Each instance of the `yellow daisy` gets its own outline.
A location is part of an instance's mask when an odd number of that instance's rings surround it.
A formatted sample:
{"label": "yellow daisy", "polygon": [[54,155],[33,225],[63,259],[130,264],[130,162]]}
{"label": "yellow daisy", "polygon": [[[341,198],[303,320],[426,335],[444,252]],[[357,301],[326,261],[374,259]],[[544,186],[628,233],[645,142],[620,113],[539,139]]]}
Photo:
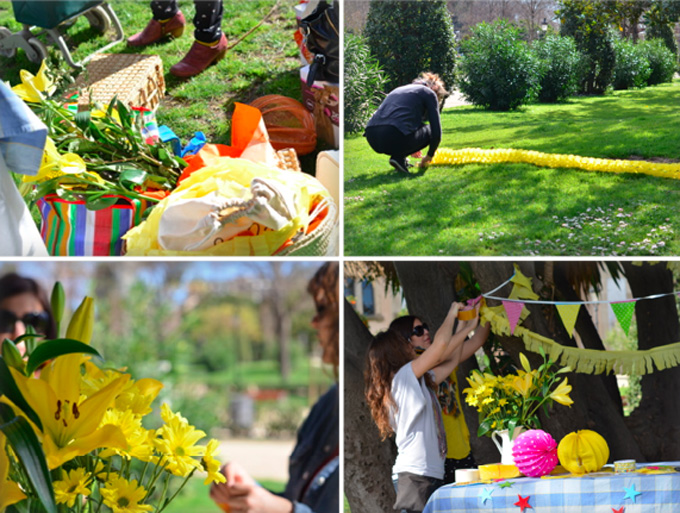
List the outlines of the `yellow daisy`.
{"label": "yellow daisy", "polygon": [[165,423],[157,432],[160,438],[156,439],[156,447],[163,455],[163,463],[168,463],[168,470],[174,475],[186,477],[195,469],[201,469],[201,464],[193,457],[203,456],[206,447],[194,445],[201,439],[206,436],[205,432],[198,430],[189,424],[187,420],[177,413],[173,413],[165,402],[161,408],[161,416]]}
{"label": "yellow daisy", "polygon": [[205,454],[201,462],[205,471],[207,472],[207,476],[204,482],[204,486],[213,482],[222,483],[226,483],[226,478],[223,474],[219,472],[220,466],[220,462],[213,457],[213,455],[216,451],[218,447],[218,441],[212,438],[208,443],[205,450]]}
{"label": "yellow daisy", "polygon": [[101,490],[101,494],[104,505],[108,506],[115,513],[141,513],[153,510],[152,505],[139,504],[145,497],[147,493],[143,486],[138,486],[137,480],[128,481],[125,479],[117,476],[110,479]]}
{"label": "yellow daisy", "polygon": [[53,482],[56,504],[67,504],[68,508],[73,508],[78,495],[89,496],[91,491],[88,487],[91,477],[87,472],[85,468],[78,468],[68,472],[65,479]]}

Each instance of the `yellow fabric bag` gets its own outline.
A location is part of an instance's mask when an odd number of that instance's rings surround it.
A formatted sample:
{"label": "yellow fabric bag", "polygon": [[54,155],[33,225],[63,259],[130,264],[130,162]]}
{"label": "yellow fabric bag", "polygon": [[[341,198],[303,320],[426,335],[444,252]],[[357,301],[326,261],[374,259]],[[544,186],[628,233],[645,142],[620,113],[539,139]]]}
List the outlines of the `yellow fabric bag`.
{"label": "yellow fabric bag", "polygon": [[[145,222],[129,231],[124,237],[127,243],[126,255],[131,256],[269,256],[274,254],[290,239],[297,234],[305,231],[320,211],[327,207],[332,200],[327,190],[313,177],[303,173],[283,170],[243,159],[221,157],[210,165],[196,171],[188,177],[167,197],[154,208]],[[255,220],[251,223],[240,217],[239,224],[243,229],[239,234],[227,240],[216,238],[210,247],[197,251],[189,251],[164,249],[159,240],[159,232],[166,210],[180,203],[210,197],[213,204],[216,198],[223,198],[226,204],[229,200],[247,201],[252,199],[251,186],[255,178],[269,182],[284,192],[294,212],[288,221],[276,230],[268,228]],[[209,217],[216,218],[220,212],[214,211]]]}

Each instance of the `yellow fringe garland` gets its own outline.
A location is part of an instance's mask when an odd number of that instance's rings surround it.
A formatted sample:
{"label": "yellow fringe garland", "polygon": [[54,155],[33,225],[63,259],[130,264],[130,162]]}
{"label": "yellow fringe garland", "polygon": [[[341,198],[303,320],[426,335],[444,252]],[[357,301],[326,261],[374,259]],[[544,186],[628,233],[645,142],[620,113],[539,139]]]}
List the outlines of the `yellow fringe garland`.
{"label": "yellow fringe garland", "polygon": [[572,168],[593,171],[620,173],[632,173],[645,174],[665,178],[680,179],[680,163],[655,163],[644,161],[640,161],[583,157],[575,155],[552,154],[535,151],[516,149],[487,149],[469,148],[458,150],[439,148],[433,157],[432,164],[441,164],[456,165],[474,163],[526,163],[544,167],[557,168]]}
{"label": "yellow fringe garland", "polygon": [[527,350],[538,353],[542,347],[549,358],[563,366],[569,366],[577,373],[597,374],[614,372],[618,374],[635,375],[643,375],[653,373],[655,369],[662,370],[680,365],[680,342],[654,348],[649,350],[629,351],[605,351],[563,346],[553,340],[533,332],[519,325],[515,327],[514,334],[511,334],[510,325],[504,310],[503,306],[492,307],[482,306],[480,312],[482,322],[490,322],[492,331],[497,334],[507,336],[515,336],[522,339]]}

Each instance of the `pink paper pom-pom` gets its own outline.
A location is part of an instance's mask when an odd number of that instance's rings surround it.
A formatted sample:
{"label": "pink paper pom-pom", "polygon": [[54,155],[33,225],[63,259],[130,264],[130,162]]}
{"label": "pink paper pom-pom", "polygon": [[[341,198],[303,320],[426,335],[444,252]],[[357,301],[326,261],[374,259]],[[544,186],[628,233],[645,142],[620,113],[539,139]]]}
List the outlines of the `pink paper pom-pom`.
{"label": "pink paper pom-pom", "polygon": [[558,463],[557,448],[557,444],[551,435],[542,430],[530,430],[521,434],[514,440],[512,452],[516,468],[523,474],[530,477],[538,477],[549,474],[555,467]]}

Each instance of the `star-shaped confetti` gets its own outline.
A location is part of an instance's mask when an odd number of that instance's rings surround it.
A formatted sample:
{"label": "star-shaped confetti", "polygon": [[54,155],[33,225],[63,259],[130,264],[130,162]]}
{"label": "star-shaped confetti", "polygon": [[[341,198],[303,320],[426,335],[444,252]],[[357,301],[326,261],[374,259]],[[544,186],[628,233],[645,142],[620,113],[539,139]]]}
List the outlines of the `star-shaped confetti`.
{"label": "star-shaped confetti", "polygon": [[529,503],[530,496],[524,497],[518,494],[518,498],[519,498],[518,502],[514,503],[514,505],[520,507],[522,513],[528,508],[533,509],[531,505]]}
{"label": "star-shaped confetti", "polygon": [[633,484],[628,488],[624,487],[625,495],[623,499],[631,499],[635,504],[636,500],[636,496],[641,494],[641,492],[637,492],[635,489],[635,485]]}
{"label": "star-shaped confetti", "polygon": [[615,513],[624,513],[624,507],[622,506],[621,508],[617,509],[612,508],[612,512]]}
{"label": "star-shaped confetti", "polygon": [[511,486],[515,483],[511,481],[504,481],[503,483],[499,484],[499,487],[502,488],[506,488],[513,487]]}
{"label": "star-shaped confetti", "polygon": [[487,500],[491,499],[491,496],[493,492],[493,488],[484,488],[480,495],[481,496],[482,504],[485,504]]}

